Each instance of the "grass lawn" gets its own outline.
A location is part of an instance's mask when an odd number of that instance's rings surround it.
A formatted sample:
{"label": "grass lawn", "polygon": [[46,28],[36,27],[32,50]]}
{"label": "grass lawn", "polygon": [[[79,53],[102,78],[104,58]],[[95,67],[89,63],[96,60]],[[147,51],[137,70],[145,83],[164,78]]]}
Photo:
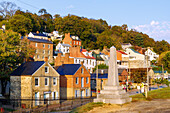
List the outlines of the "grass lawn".
{"label": "grass lawn", "polygon": [[132,101],[141,101],[146,100],[159,99],[170,99],[170,87],[166,87],[168,88],[163,88],[155,90],[149,91],[148,94],[148,98],[147,99],[145,98],[145,94],[139,94],[131,96],[132,97]]}
{"label": "grass lawn", "polygon": [[101,102],[94,103],[94,102],[91,103],[89,103],[85,105],[79,107],[72,110],[70,113],[83,113],[91,110],[95,107],[101,107],[105,104]]}
{"label": "grass lawn", "polygon": [[[132,97],[132,102],[139,101],[143,101],[155,99],[170,99],[170,87],[166,87],[168,88],[165,88],[154,90],[148,92],[148,96],[147,100],[143,94],[139,94],[131,96],[129,97]],[[93,103],[89,103],[80,107],[74,109],[69,113],[84,113],[91,110],[96,107],[101,107],[105,105],[107,105],[107,104],[100,102],[96,103],[92,102]]]}

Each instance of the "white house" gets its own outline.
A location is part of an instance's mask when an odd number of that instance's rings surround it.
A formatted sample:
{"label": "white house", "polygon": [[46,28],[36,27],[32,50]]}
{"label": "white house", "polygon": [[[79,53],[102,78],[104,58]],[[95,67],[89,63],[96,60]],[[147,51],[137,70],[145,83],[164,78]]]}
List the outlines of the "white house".
{"label": "white house", "polygon": [[48,40],[48,36],[42,33],[37,32],[37,33],[30,32],[28,35],[28,37],[35,38],[44,39]]}
{"label": "white house", "polygon": [[129,43],[121,43],[122,49],[125,50],[127,49],[125,48],[129,48],[133,46]]}
{"label": "white house", "polygon": [[65,53],[69,53],[69,48],[72,47],[68,44],[63,44],[59,42],[57,46],[56,47],[56,51],[64,53],[62,54],[64,55]]}
{"label": "white house", "polygon": [[129,48],[126,48],[126,49],[125,53],[128,54],[129,58],[129,68],[146,68],[147,66],[150,67],[150,61],[149,58],[147,62],[146,58],[147,56],[144,55],[138,52],[133,49]]}
{"label": "white house", "polygon": [[83,54],[85,59],[83,65],[88,69],[90,69],[90,73],[92,73],[93,69],[94,67],[95,69],[96,63],[96,59],[92,56],[92,52],[89,52],[85,49],[81,49],[81,53]]}
{"label": "white house", "polygon": [[160,56],[154,52],[150,49],[148,49],[145,53],[145,55],[148,55],[150,59],[149,58],[150,61],[155,60]]}

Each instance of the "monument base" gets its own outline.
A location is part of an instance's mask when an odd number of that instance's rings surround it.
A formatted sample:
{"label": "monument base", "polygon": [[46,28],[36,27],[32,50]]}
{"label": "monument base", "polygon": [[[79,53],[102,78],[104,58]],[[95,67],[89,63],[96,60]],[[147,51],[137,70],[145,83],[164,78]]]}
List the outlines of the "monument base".
{"label": "monument base", "polygon": [[98,94],[96,99],[94,99],[94,102],[101,102],[105,103],[118,104],[123,104],[129,102],[133,101],[131,100],[133,99],[128,96],[130,95],[126,93],[124,89],[123,91],[121,86],[104,86],[104,90],[101,90],[100,94]]}

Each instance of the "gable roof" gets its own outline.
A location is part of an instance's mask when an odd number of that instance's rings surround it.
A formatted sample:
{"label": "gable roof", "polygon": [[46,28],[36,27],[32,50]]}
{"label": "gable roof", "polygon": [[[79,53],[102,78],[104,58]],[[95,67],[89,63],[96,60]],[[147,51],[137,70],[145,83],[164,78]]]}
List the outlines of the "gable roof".
{"label": "gable roof", "polygon": [[135,53],[142,54],[138,52],[133,49],[129,48]]}
{"label": "gable roof", "polygon": [[27,39],[28,39],[33,42],[34,42],[47,43],[52,44],[54,43],[48,40],[36,38],[27,37]]}
{"label": "gable roof", "polygon": [[43,61],[38,61],[34,62],[27,62],[22,64],[15,70],[9,75],[13,76],[17,76],[26,75],[31,75],[41,67],[45,62]]}
{"label": "gable roof", "polygon": [[129,55],[124,52],[119,50],[117,51],[123,54],[127,55]]}
{"label": "gable roof", "polygon": [[60,66],[59,66],[56,71],[61,75],[74,75],[81,66],[81,64],[64,64]]}
{"label": "gable roof", "polygon": [[36,34],[38,33],[34,33],[32,32],[33,35],[37,36],[48,37],[47,35],[40,33]]}
{"label": "gable roof", "polygon": [[68,47],[72,47],[68,44],[60,44],[63,46]]}

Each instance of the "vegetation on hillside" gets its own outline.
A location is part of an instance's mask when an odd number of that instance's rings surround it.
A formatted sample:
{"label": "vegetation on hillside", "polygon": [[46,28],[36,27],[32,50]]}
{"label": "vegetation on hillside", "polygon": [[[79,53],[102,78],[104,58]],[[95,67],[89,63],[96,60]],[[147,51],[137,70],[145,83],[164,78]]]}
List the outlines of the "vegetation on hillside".
{"label": "vegetation on hillside", "polygon": [[[38,31],[43,32],[51,32],[54,30],[56,30],[63,34],[66,33],[70,32],[72,34],[70,35],[75,35],[79,36],[82,41],[82,44],[84,48],[91,49],[103,49],[103,46],[107,46],[109,48],[114,45],[117,49],[121,49],[121,43],[131,43],[132,45],[136,45],[142,47],[153,47],[154,51],[159,54],[166,51],[170,50],[170,44],[166,41],[165,40],[159,41],[155,41],[146,34],[144,34],[133,29],[129,30],[127,25],[125,23],[121,26],[112,26],[108,25],[107,21],[102,19],[89,19],[85,17],[81,17],[74,15],[69,14],[66,16],[62,17],[58,14],[52,15],[48,13],[46,9],[40,9],[37,15],[27,11],[25,12],[17,9],[17,8],[15,4],[10,2],[2,2],[1,1],[0,6],[4,6],[4,4],[10,4],[16,7],[13,7],[13,10],[7,10],[10,8],[6,8],[6,15],[1,11],[0,12],[0,27],[3,23],[4,24],[6,25],[6,29],[10,29],[21,34],[21,35],[25,35],[29,33],[30,31],[34,32]],[[1,7],[1,10],[5,8]]]}

